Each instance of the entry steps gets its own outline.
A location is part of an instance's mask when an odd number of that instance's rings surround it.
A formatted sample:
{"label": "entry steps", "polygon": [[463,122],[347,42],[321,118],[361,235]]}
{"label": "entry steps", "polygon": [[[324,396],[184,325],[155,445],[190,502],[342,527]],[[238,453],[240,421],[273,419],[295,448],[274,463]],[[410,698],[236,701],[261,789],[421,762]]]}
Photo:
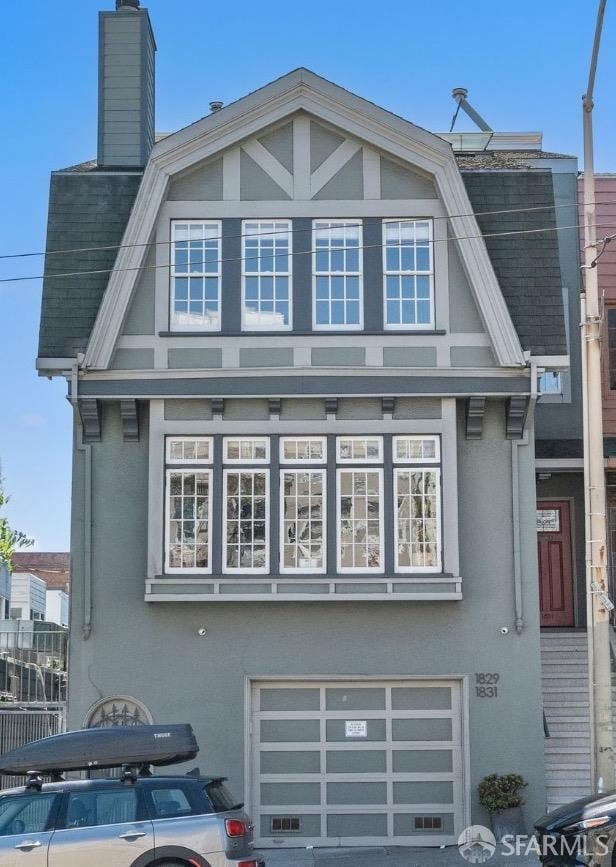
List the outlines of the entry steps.
{"label": "entry steps", "polygon": [[[585,631],[541,632],[542,683],[544,711],[550,737],[545,739],[545,764],[548,812],[568,802],[588,795],[591,789],[590,772],[590,728],[589,719],[587,635]],[[612,674],[614,708],[616,708],[616,683]],[[616,713],[613,725],[616,732]]]}

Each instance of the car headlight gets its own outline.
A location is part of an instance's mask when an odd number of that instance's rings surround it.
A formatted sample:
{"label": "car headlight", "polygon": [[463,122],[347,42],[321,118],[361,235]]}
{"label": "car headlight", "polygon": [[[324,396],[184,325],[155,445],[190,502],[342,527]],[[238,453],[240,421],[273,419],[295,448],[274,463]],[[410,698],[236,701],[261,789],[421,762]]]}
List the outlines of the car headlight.
{"label": "car headlight", "polygon": [[600,816],[586,819],[563,828],[563,832],[568,833],[579,833],[579,832],[591,830],[602,827],[612,821],[612,816]]}

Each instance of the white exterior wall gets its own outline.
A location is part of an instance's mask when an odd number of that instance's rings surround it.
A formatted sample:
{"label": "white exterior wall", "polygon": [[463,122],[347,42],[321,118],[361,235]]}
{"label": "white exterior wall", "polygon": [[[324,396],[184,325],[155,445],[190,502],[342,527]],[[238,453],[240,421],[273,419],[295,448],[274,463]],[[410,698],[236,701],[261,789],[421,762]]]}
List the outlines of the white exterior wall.
{"label": "white exterior wall", "polygon": [[65,626],[69,626],[69,597],[64,591],[57,589],[47,589],[46,594],[46,605],[45,620],[49,622],[58,624]]}
{"label": "white exterior wall", "polygon": [[11,611],[20,610],[20,616],[12,619],[31,619],[30,612],[32,611],[40,615],[40,619],[44,619],[46,614],[46,595],[47,585],[44,580],[30,573],[13,573],[11,593]]}

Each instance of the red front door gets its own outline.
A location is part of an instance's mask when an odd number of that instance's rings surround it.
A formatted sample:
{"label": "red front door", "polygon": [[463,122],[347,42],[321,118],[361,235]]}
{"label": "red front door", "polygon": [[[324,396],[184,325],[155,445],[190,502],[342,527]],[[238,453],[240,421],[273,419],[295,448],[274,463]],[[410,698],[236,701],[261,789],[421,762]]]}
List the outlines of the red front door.
{"label": "red front door", "polygon": [[550,501],[537,502],[537,524],[540,594],[540,626],[545,627],[570,627],[574,625],[572,556],[571,537],[570,508],[568,501]]}

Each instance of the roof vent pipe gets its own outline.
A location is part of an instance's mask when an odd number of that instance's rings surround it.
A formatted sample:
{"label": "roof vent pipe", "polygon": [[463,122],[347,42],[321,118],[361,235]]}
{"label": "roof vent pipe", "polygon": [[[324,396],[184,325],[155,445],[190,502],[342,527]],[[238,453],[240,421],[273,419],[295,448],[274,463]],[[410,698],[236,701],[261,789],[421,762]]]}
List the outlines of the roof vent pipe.
{"label": "roof vent pipe", "polygon": [[219,111],[223,108],[224,104],[224,102],[219,100],[215,100],[210,102],[210,108],[212,113]]}
{"label": "roof vent pipe", "polygon": [[452,96],[458,104],[457,108],[451,123],[450,132],[452,132],[460,110],[461,108],[467,115],[477,126],[481,130],[485,132],[492,132],[492,129],[483,118],[470,104],[467,100],[468,92],[466,88],[459,87],[453,89]]}
{"label": "roof vent pipe", "polygon": [[119,9],[126,8],[139,9],[140,4],[140,0],[116,0],[116,11],[121,10]]}

